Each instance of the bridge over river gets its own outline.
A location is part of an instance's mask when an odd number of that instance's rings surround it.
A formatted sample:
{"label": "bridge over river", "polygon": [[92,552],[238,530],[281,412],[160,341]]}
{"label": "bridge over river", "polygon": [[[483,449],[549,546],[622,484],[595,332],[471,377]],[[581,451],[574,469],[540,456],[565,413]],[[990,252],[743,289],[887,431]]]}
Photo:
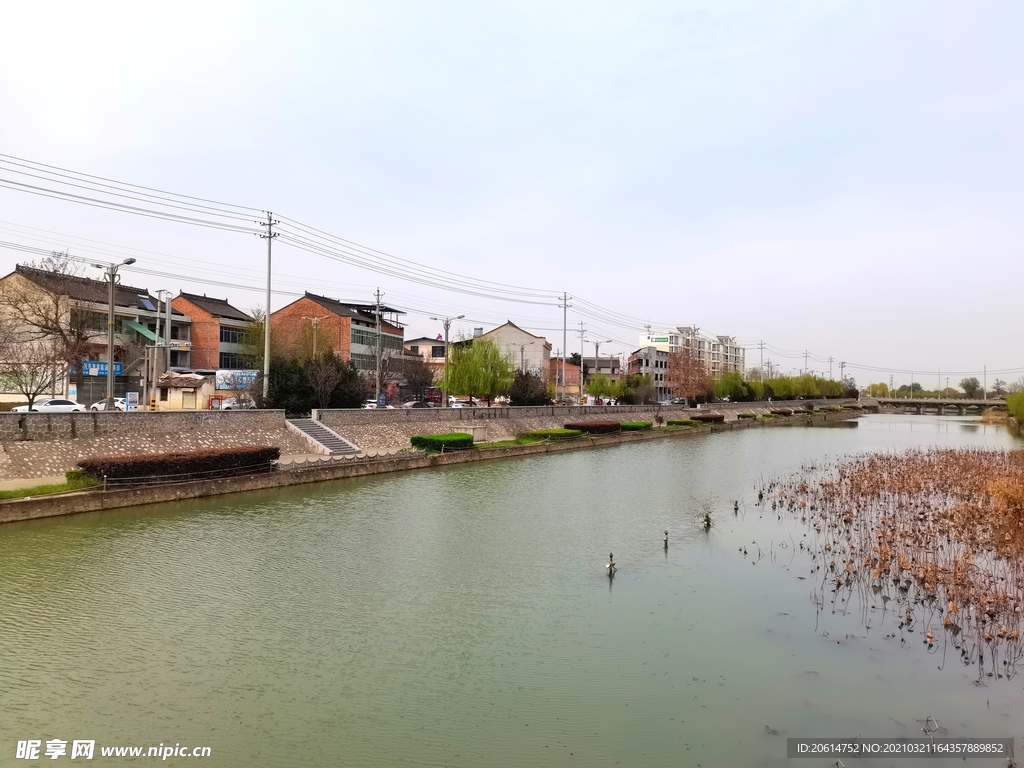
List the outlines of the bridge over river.
{"label": "bridge over river", "polygon": [[913,409],[917,414],[921,414],[928,410],[942,414],[948,409],[955,409],[959,415],[964,415],[970,410],[980,413],[990,408],[1006,409],[1006,402],[1002,399],[914,398],[876,398],[878,405],[883,408],[894,408]]}

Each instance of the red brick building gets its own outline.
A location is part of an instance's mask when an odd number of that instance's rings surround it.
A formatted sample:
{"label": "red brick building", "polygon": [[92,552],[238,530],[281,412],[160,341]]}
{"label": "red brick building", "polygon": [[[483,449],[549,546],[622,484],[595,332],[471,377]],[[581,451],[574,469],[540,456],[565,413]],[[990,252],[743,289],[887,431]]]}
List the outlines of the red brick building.
{"label": "red brick building", "polygon": [[[312,355],[315,340],[316,352],[332,350],[344,360],[352,360],[358,369],[369,372],[375,369],[377,305],[346,302],[306,292],[303,297],[271,314],[271,344],[278,353],[294,358]],[[381,345],[386,353],[403,355],[404,329],[397,318],[401,311],[381,305]]]}
{"label": "red brick building", "polygon": [[190,365],[193,370],[216,370],[221,369],[236,370],[245,368],[242,362],[242,345],[245,328],[253,320],[251,316],[229,304],[227,300],[181,292],[172,302],[172,308],[191,317],[191,345]]}
{"label": "red brick building", "polygon": [[[580,367],[566,359],[564,366],[565,372],[565,393],[567,397],[579,398],[581,394],[580,387]],[[561,396],[562,390],[562,358],[551,358],[549,363],[550,369],[550,379],[555,385],[555,397]]]}

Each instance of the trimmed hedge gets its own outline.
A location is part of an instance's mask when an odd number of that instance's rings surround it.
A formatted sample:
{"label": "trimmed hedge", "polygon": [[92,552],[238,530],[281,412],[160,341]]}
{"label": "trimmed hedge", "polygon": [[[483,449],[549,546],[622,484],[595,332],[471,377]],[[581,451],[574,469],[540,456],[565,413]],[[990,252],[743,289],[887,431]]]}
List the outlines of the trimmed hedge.
{"label": "trimmed hedge", "polygon": [[739,419],[756,419],[756,414],[747,412],[749,413],[741,413],[737,415]]}
{"label": "trimmed hedge", "polygon": [[565,428],[552,428],[550,429],[541,429],[535,430],[525,433],[525,437],[533,437],[550,439],[554,440],[575,438],[580,436],[584,433],[579,429]]}
{"label": "trimmed hedge", "polygon": [[666,422],[667,426],[698,426],[702,425],[702,422],[692,419],[682,419],[678,420],[669,420]]}
{"label": "trimmed hedge", "polygon": [[100,481],[106,476],[108,482],[152,477],[166,479],[173,477],[177,480],[200,479],[211,476],[215,473],[229,474],[234,473],[240,474],[270,471],[274,468],[272,463],[280,457],[280,451],[277,447],[255,446],[239,446],[233,447],[185,452],[141,455],[111,456],[82,459],[77,465],[84,474]]}
{"label": "trimmed hedge", "polygon": [[461,450],[473,447],[474,440],[473,435],[465,433],[446,433],[448,434],[424,435],[411,436],[410,440],[413,447],[429,451],[440,452],[447,450]]}
{"label": "trimmed hedge", "polygon": [[624,431],[641,431],[651,429],[653,425],[652,422],[646,421],[635,421],[631,422],[622,422],[619,427]]}
{"label": "trimmed hedge", "polygon": [[570,423],[564,425],[566,429],[593,434],[617,432],[624,427],[617,421],[611,420],[587,421],[586,422]]}
{"label": "trimmed hedge", "polygon": [[769,414],[763,414],[760,418],[763,420],[768,420],[772,419],[776,416],[775,415],[771,413],[767,413]]}

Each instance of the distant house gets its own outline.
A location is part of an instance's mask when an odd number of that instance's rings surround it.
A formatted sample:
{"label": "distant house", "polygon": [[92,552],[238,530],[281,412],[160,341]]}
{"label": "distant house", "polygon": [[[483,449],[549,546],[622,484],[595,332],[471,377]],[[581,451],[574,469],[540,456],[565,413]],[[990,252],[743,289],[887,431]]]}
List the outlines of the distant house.
{"label": "distant house", "polygon": [[548,376],[552,346],[544,337],[533,334],[520,328],[510,321],[479,336],[482,338],[489,339],[510,359],[518,370],[533,373],[544,378]]}
{"label": "distant house", "polygon": [[[64,348],[56,351],[55,368],[49,376],[51,395],[65,395],[84,403],[90,403],[105,396],[108,334],[109,288],[106,281],[18,265],[14,271],[0,279],[0,310],[8,314],[14,312],[21,327],[16,330],[26,349],[55,344]],[[155,357],[161,372],[163,355],[152,355],[152,346],[165,343],[165,306],[146,289],[117,284],[114,294],[115,370],[114,394],[121,397],[129,389],[138,391],[146,386],[146,377],[151,374],[149,361]],[[172,309],[171,337],[188,340],[190,320],[187,314]],[[0,376],[0,401],[18,401],[22,398]],[[187,348],[172,351],[172,365],[177,355],[188,356]],[[81,360],[83,371],[77,371],[75,360]],[[11,307],[12,302],[21,307],[17,312]]]}
{"label": "distant house", "polygon": [[[580,381],[580,367],[565,359],[564,367],[565,375],[565,395],[570,398],[579,398],[581,394]],[[562,391],[562,369],[563,361],[559,358],[552,358],[549,362],[549,380],[555,384],[555,397],[561,396]]]}
{"label": "distant house", "polygon": [[191,354],[188,366],[195,370],[242,369],[246,367],[243,363],[243,343],[246,326],[254,320],[251,316],[230,304],[227,300],[182,292],[172,300],[172,308],[191,316]]}
{"label": "distant house", "polygon": [[156,380],[156,410],[202,410],[210,407],[210,400],[215,394],[215,381],[214,376],[191,373],[179,373],[172,371],[167,371]]}
{"label": "distant house", "polygon": [[441,339],[435,339],[428,337],[422,337],[405,341],[404,346],[406,353],[421,357],[434,373],[435,382],[443,372],[445,359],[445,342]]}
{"label": "distant house", "polygon": [[668,368],[670,353],[655,346],[647,346],[639,349],[630,354],[628,364],[628,370],[630,374],[650,375],[652,384],[656,387],[659,400],[671,397],[671,390],[666,379]]}
{"label": "distant house", "polygon": [[[295,358],[311,355],[315,341],[317,351],[332,350],[344,360],[351,360],[360,371],[374,372],[376,365],[378,305],[343,301],[306,292],[303,297],[271,314],[271,344],[282,354]],[[380,345],[384,354],[402,356],[404,348],[404,327],[398,322],[398,316],[406,313],[380,304]]]}

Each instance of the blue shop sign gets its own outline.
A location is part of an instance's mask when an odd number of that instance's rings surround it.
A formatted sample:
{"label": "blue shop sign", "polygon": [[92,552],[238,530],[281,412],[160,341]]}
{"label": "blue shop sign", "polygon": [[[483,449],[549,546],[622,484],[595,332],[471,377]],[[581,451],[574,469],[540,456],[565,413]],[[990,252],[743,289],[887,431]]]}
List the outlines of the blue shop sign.
{"label": "blue shop sign", "polygon": [[[108,365],[106,361],[83,361],[83,374],[86,376],[98,376],[103,377],[107,376],[108,370]],[[114,373],[115,377],[123,375],[123,364],[120,362],[114,362]],[[74,376],[77,372],[76,367],[72,365],[69,370],[70,374]]]}

